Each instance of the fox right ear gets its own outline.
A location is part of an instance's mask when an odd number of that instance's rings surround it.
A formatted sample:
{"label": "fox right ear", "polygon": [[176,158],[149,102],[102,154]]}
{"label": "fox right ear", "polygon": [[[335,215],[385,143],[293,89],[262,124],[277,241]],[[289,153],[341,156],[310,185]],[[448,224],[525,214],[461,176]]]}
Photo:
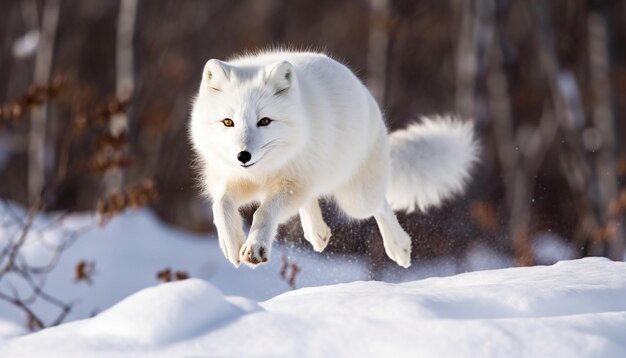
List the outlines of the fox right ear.
{"label": "fox right ear", "polygon": [[223,85],[229,81],[230,71],[227,64],[219,60],[215,59],[210,59],[205,65],[203,73],[202,83],[202,87],[210,91],[214,91],[221,92]]}
{"label": "fox right ear", "polygon": [[278,94],[292,87],[294,79],[294,69],[291,63],[287,61],[284,61],[265,67],[265,80],[267,85],[273,87],[275,94]]}

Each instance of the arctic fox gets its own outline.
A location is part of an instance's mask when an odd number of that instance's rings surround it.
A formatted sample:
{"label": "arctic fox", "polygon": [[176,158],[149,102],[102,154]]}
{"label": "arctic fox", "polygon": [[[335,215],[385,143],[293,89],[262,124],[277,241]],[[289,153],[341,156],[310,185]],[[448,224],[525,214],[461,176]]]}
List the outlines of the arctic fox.
{"label": "arctic fox", "polygon": [[[242,262],[253,267],[268,260],[278,225],[299,212],[305,238],[318,253],[325,249],[331,236],[331,231],[323,219],[318,200],[323,197],[332,198],[348,216],[360,219],[373,216],[381,232],[386,254],[400,266],[410,267],[411,239],[399,224],[393,210],[424,209],[462,191],[472,165],[477,160],[478,150],[471,123],[461,122],[450,116],[428,119],[389,135],[380,108],[366,87],[347,67],[323,54],[310,52],[273,51],[237,57],[227,62],[211,59],[205,64],[199,91],[193,105],[190,127],[191,142],[198,156],[205,193],[212,198],[212,209],[221,249],[228,260],[238,267]],[[247,238],[244,233],[238,207],[259,201]]]}

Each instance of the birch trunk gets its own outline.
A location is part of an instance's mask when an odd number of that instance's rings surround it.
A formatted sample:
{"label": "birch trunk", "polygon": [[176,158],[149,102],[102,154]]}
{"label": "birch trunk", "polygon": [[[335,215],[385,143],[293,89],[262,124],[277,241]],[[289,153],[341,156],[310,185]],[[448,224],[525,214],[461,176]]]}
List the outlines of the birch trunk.
{"label": "birch trunk", "polygon": [[[48,107],[44,102],[40,107],[36,108],[31,112],[30,123],[28,157],[28,194],[29,202],[33,203],[40,198],[44,186],[45,176],[46,127],[47,123]],[[33,78],[35,83],[40,84],[47,84],[50,82],[55,40],[58,22],[60,6],[60,0],[48,0],[44,2],[39,46],[37,51]]]}
{"label": "birch trunk", "polygon": [[371,11],[370,22],[370,29],[368,41],[367,66],[368,77],[367,82],[368,86],[374,97],[381,106],[384,106],[387,77],[387,53],[389,42],[389,31],[388,26],[390,14],[389,7],[389,0],[370,0],[370,7]]}
{"label": "birch trunk", "polygon": [[[138,0],[120,0],[116,42],[116,96],[118,99],[127,98],[132,95],[134,88],[134,33]],[[127,133],[129,125],[129,110],[116,114],[110,120],[109,130],[112,137],[117,138]],[[120,168],[108,170],[104,177],[105,192],[109,193],[122,190],[124,180],[124,171]]]}

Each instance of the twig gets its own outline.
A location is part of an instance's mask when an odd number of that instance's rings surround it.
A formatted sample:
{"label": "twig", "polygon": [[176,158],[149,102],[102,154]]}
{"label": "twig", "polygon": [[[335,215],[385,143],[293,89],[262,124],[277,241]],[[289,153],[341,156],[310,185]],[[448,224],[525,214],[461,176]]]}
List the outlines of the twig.
{"label": "twig", "polygon": [[21,234],[17,241],[11,245],[11,248],[8,253],[8,258],[6,263],[4,267],[0,271],[0,280],[4,274],[13,269],[16,256],[28,237],[28,233],[34,222],[36,215],[39,211],[41,207],[41,199],[37,199],[32,205],[30,209],[26,220],[23,226]]}

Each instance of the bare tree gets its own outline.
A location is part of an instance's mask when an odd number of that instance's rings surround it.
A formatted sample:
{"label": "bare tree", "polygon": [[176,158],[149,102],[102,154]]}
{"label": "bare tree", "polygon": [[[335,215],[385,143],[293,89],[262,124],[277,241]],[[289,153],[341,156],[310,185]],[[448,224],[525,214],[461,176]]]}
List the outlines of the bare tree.
{"label": "bare tree", "polygon": [[480,14],[485,20],[481,23],[489,29],[485,32],[490,33],[491,43],[489,54],[490,67],[487,76],[487,87],[493,122],[494,138],[496,142],[496,153],[501,167],[506,194],[505,198],[509,214],[509,233],[514,245],[518,264],[531,265],[534,261],[529,234],[536,175],[555,136],[557,127],[550,113],[546,110],[538,127],[524,124],[515,129],[510,93],[510,87],[506,69],[512,60],[506,57],[506,40],[502,26],[502,15],[506,8],[506,2],[495,0],[480,0]]}
{"label": "bare tree", "polygon": [[[125,97],[130,95],[134,90],[134,52],[133,48],[138,0],[120,0],[120,5],[118,18],[117,37],[116,64],[117,69],[116,76],[116,95],[119,97]],[[111,124],[112,131],[116,133],[125,130],[124,123]],[[120,115],[120,118],[127,117]]]}
{"label": "bare tree", "polygon": [[611,222],[609,209],[618,196],[619,191],[615,165],[616,141],[615,135],[616,131],[615,118],[612,107],[612,92],[609,78],[610,62],[608,45],[609,41],[606,20],[605,16],[597,11],[593,11],[588,14],[587,21],[588,28],[589,58],[591,85],[594,95],[594,102],[592,115],[593,127],[585,130],[583,137],[587,148],[596,152],[595,170],[599,189],[598,198],[600,214],[604,223],[612,227],[605,239],[609,241],[608,254],[612,259],[621,260],[624,256],[624,232],[619,225]]}
{"label": "bare tree", "polygon": [[[41,106],[35,109],[31,112],[29,139],[28,189],[29,199],[31,203],[39,198],[42,190],[45,178],[45,169],[46,131],[48,106],[45,103]],[[34,78],[34,82],[40,84],[46,84],[50,82],[55,40],[58,22],[60,6],[60,0],[48,0],[44,2],[39,45],[35,61]]]}
{"label": "bare tree", "polygon": [[603,209],[599,207],[597,188],[594,184],[592,162],[582,141],[582,130],[586,123],[579,87],[572,73],[560,68],[556,52],[554,33],[551,25],[549,1],[542,0],[529,3],[531,14],[535,22],[533,34],[537,49],[542,70],[547,79],[551,94],[552,107],[560,129],[563,144],[559,151],[559,159],[568,184],[572,192],[578,214],[579,227],[576,231],[578,247],[586,247],[581,255],[603,255],[604,251],[602,240],[592,240],[595,235],[603,229],[602,219],[599,214]]}
{"label": "bare tree", "polygon": [[482,2],[469,0],[452,0],[455,7],[461,18],[461,21],[456,51],[456,107],[457,111],[462,117],[471,118],[475,116],[474,106],[475,98],[475,91],[477,71],[477,54],[479,21],[477,21],[477,17],[478,5]]}
{"label": "bare tree", "polygon": [[[116,98],[126,100],[132,96],[134,89],[134,52],[133,43],[138,0],[120,0],[117,31],[116,46]],[[128,110],[115,114],[111,119],[109,125],[109,134],[112,139],[118,139],[127,135],[128,129]],[[124,177],[124,171],[120,168],[114,168],[106,172],[104,177],[105,191],[108,193],[118,191],[123,187]]]}
{"label": "bare tree", "polygon": [[390,3],[389,0],[370,0],[371,15],[370,22],[370,29],[368,41],[367,62],[367,69],[368,75],[367,84],[374,97],[380,105],[384,105],[386,84],[387,80],[387,65],[388,57],[389,35]]}

